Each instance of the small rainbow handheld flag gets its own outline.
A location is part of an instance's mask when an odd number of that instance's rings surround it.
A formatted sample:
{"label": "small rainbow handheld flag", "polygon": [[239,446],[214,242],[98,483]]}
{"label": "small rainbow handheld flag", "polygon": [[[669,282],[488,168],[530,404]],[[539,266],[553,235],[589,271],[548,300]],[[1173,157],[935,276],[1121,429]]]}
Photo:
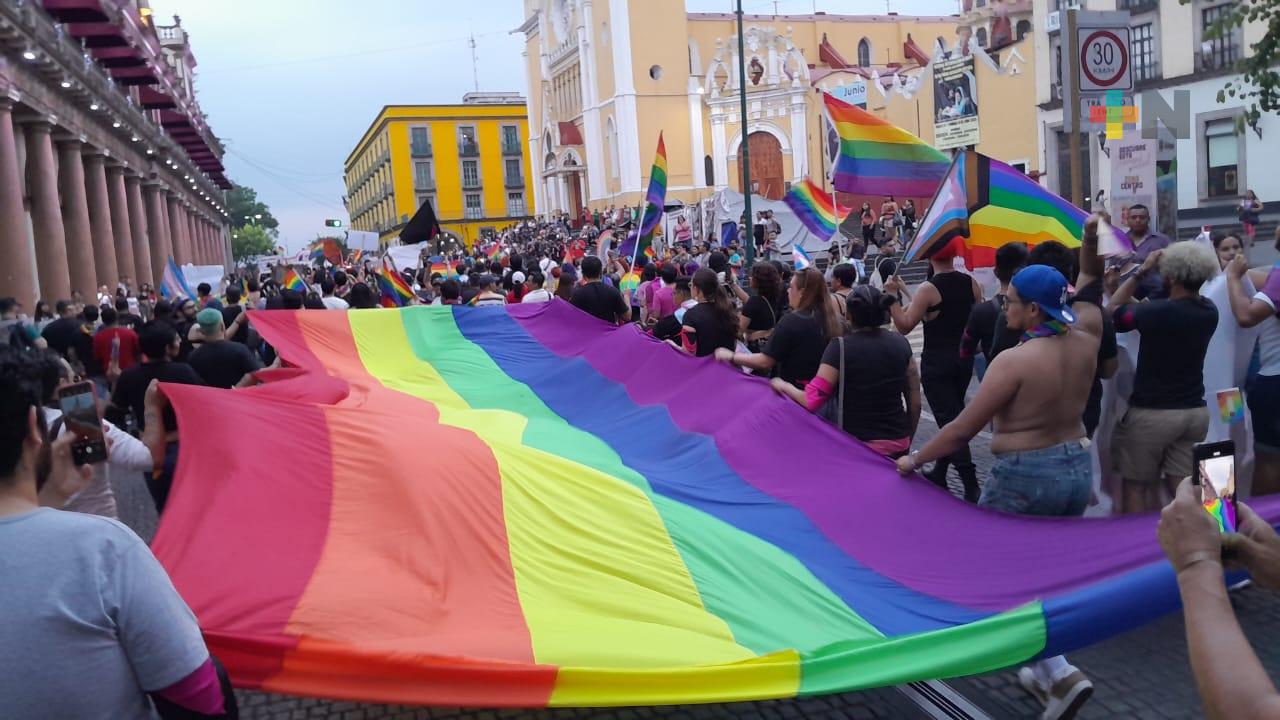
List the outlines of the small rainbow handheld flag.
{"label": "small rainbow handheld flag", "polygon": [[1244,403],[1240,388],[1230,388],[1217,392],[1217,400],[1221,419],[1224,424],[1231,425],[1244,421]]}
{"label": "small rainbow handheld flag", "polygon": [[441,262],[437,262],[431,264],[429,271],[429,275],[439,275],[444,278],[447,279],[453,275],[452,268],[447,263]]}
{"label": "small rainbow handheld flag", "polygon": [[402,307],[410,303],[413,297],[413,292],[401,275],[385,263],[378,271],[377,281],[381,295],[380,302],[381,306],[391,308]]}
{"label": "small rainbow handheld flag", "polygon": [[622,292],[633,293],[638,290],[641,280],[640,274],[634,271],[630,271],[620,278],[620,289]]}
{"label": "small rainbow handheld flag", "polygon": [[486,252],[486,254],[491,260],[499,258],[502,252],[500,245],[495,242],[490,245]]}
{"label": "small rainbow handheld flag", "polygon": [[794,266],[796,270],[803,270],[812,266],[812,260],[805,250],[799,244],[793,245]]}
{"label": "small rainbow handheld flag", "polygon": [[905,130],[889,123],[864,110],[823,93],[827,118],[839,137],[839,152],[832,170],[832,183],[836,190],[849,193],[875,195],[932,196],[947,172],[951,161],[946,155]]}
{"label": "small rainbow handheld flag", "polygon": [[286,270],[280,285],[286,289],[294,290],[300,292],[307,292],[308,287],[299,275],[292,267]]}
{"label": "small rainbow handheld flag", "polygon": [[810,232],[824,241],[830,239],[835,233],[843,219],[835,204],[833,195],[827,193],[820,187],[806,177],[801,183],[795,186],[784,196],[783,200]]}

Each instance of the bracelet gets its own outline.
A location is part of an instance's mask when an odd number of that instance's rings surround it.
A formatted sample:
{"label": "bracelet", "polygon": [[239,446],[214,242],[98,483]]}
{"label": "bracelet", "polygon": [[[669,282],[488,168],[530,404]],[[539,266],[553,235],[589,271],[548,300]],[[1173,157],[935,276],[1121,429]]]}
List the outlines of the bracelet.
{"label": "bracelet", "polygon": [[1193,554],[1188,562],[1180,568],[1176,569],[1176,575],[1180,575],[1185,571],[1194,566],[1202,562],[1211,561],[1221,566],[1221,557],[1220,553],[1214,553],[1210,551],[1200,551]]}

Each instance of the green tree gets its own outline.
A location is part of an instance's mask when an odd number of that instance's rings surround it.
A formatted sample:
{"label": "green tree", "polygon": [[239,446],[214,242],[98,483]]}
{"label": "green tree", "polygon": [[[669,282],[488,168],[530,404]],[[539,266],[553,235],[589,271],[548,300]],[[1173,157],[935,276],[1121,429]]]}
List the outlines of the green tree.
{"label": "green tree", "polygon": [[236,184],[227,193],[227,207],[231,225],[237,229],[249,225],[259,225],[274,234],[278,227],[278,222],[272,215],[267,205],[257,199],[256,191],[251,188]]}
{"label": "green tree", "polygon": [[238,262],[261,255],[268,255],[273,253],[276,245],[274,237],[264,227],[257,225],[247,225],[233,229],[232,234],[232,248],[234,260]]}
{"label": "green tree", "polygon": [[1236,62],[1235,69],[1241,77],[1230,79],[1216,97],[1219,103],[1226,103],[1228,98],[1238,98],[1247,105],[1240,124],[1256,125],[1263,114],[1280,112],[1280,0],[1236,0],[1213,26],[1205,29],[1204,38],[1210,40],[1228,36],[1240,31],[1245,23],[1260,22],[1268,29],[1263,38],[1246,49],[1246,57]]}

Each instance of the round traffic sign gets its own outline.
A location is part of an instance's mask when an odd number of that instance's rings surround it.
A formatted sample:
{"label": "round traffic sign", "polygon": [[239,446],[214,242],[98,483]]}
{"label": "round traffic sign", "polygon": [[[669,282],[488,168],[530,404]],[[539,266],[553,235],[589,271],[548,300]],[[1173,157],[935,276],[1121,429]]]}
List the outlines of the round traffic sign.
{"label": "round traffic sign", "polygon": [[1080,47],[1080,65],[1081,71],[1087,80],[1097,86],[1105,88],[1114,85],[1125,76],[1129,62],[1129,51],[1127,43],[1123,42],[1116,34],[1108,30],[1094,30],[1087,35]]}

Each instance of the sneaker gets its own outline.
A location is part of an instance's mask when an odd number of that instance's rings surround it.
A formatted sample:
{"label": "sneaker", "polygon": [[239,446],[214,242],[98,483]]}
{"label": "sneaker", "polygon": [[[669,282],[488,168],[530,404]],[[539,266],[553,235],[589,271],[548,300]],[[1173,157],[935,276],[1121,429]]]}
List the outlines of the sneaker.
{"label": "sneaker", "polygon": [[1093,689],[1092,684],[1083,673],[1078,670],[1074,671],[1055,682],[1049,692],[1048,702],[1042,716],[1042,720],[1070,720],[1075,717],[1080,709],[1091,696]]}
{"label": "sneaker", "polygon": [[1038,680],[1030,667],[1024,667],[1019,670],[1017,677],[1021,687],[1038,700],[1042,706],[1047,706],[1049,702],[1049,689]]}

